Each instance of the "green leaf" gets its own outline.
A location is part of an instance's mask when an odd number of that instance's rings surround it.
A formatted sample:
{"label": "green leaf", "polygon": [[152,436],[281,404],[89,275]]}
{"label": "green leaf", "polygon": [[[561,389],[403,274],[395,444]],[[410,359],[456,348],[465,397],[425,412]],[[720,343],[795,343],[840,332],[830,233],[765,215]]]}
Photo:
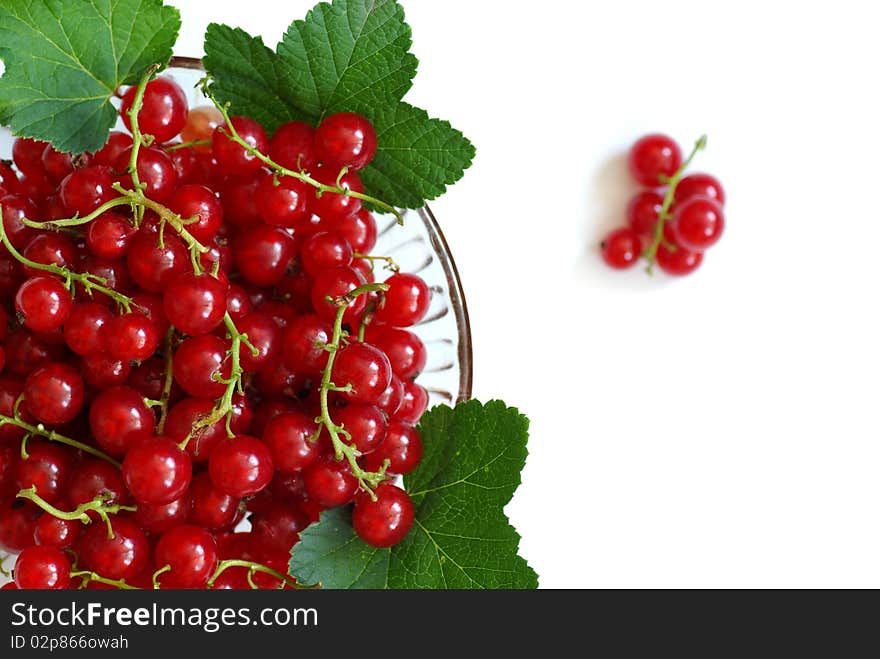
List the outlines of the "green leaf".
{"label": "green leaf", "polygon": [[461,178],[475,156],[475,149],[469,140],[446,121],[430,118],[424,110],[402,102],[391,108],[366,111],[367,116],[372,120],[377,131],[378,149],[371,165],[361,173],[362,180],[371,194],[400,207],[417,208],[427,200],[435,199],[444,193],[447,187]]}
{"label": "green leaf", "polygon": [[242,30],[216,25],[208,27],[205,43],[205,68],[214,77],[210,88],[218,101],[230,103],[233,113],[253,116],[271,131],[287,121],[300,120],[316,125],[327,114],[339,111],[359,112],[371,120],[377,131],[379,149],[373,163],[360,173],[368,193],[400,208],[416,208],[442,194],[448,186],[458,180],[474,158],[474,148],[467,139],[447,122],[430,118],[427,112],[400,101],[409,89],[417,67],[417,59],[409,52],[412,34],[399,4],[393,0],[335,0],[332,4],[320,3],[303,20],[292,22],[276,52]]}
{"label": "green leaf", "polygon": [[303,539],[296,545],[294,554],[295,572],[291,572],[301,584],[309,585],[321,583],[324,588],[337,589],[387,589],[390,549],[380,549],[364,544],[355,534],[351,524],[351,508],[341,507],[322,512],[319,523],[310,526],[303,534]]}
{"label": "green leaf", "polygon": [[307,14],[306,19],[292,22],[278,48],[278,54],[284,62],[285,79],[289,87],[296,90],[298,109],[318,122],[329,113],[340,111],[363,111],[369,108],[386,106],[400,101],[411,86],[418,62],[409,51],[412,42],[410,27],[405,23],[403,8],[393,0],[335,0],[332,4],[320,3]]}
{"label": "green leaf", "polygon": [[59,150],[67,152],[94,151],[103,146],[117,118],[117,111],[109,101],[119,86],[136,83],[153,63],[167,64],[180,26],[179,11],[156,0],[7,0],[0,4],[0,58],[5,62],[5,72],[0,81],[0,123],[10,126],[14,134],[49,141]]}
{"label": "green leaf", "polygon": [[254,37],[241,29],[212,23],[208,26],[205,39],[205,55],[203,62],[205,69],[215,77],[210,87],[218,101],[230,103],[234,114],[247,116],[256,120],[271,132],[286,121],[297,120],[311,121],[310,117],[302,115],[298,111],[293,90],[285,85],[280,70],[283,66],[275,53],[265,45],[260,37]]}
{"label": "green leaf", "polygon": [[292,551],[291,575],[303,583],[320,583],[327,588],[537,588],[537,575],[518,554],[519,536],[502,511],[519,484],[527,452],[528,419],[498,400],[483,404],[473,400],[453,408],[440,406],[425,414],[420,427],[425,448],[421,465],[403,480],[416,508],[416,521],[410,534],[397,547],[381,550],[365,545],[353,532],[348,511],[335,510],[324,513],[319,522],[306,529]]}

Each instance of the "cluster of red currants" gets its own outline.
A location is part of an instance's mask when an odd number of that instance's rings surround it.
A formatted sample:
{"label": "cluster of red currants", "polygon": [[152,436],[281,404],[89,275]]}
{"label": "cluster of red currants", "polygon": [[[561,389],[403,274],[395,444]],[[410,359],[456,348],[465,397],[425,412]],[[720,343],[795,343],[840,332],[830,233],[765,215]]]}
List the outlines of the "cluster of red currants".
{"label": "cluster of red currants", "polygon": [[642,257],[647,258],[650,269],[654,263],[669,275],[686,275],[695,271],[702,262],[704,252],[721,238],[724,227],[723,207],[725,200],[724,190],[718,180],[708,174],[698,173],[683,176],[690,159],[683,164],[682,150],[671,138],[660,134],[652,134],[639,139],[630,150],[628,158],[629,170],[635,181],[646,188],[632,199],[627,208],[627,226],[614,230],[606,236],[601,246],[603,259],[611,268],[622,269],[631,267]]}
{"label": "cluster of red currants", "polygon": [[[3,246],[0,250],[0,549],[16,553],[15,588],[111,587],[222,588],[293,586],[286,574],[291,547],[322,510],[354,502],[353,527],[364,541],[383,548],[400,542],[413,524],[413,504],[393,479],[414,469],[421,458],[421,438],[415,426],[428,404],[427,392],[414,381],[426,363],[426,347],[410,329],[426,315],[432,292],[419,276],[397,272],[372,290],[376,221],[362,203],[359,173],[376,152],[376,134],[366,118],[349,112],[330,115],[316,128],[298,121],[282,125],[271,137],[250,117],[232,117],[229,126],[214,106],[191,109],[175,81],[162,77],[122,95],[121,115],[130,132],[113,131],[106,146],[94,154],[64,155],[45,143],[18,138],[11,163],[0,163]],[[128,110],[141,106],[134,128]],[[246,516],[251,529],[239,530]]]}

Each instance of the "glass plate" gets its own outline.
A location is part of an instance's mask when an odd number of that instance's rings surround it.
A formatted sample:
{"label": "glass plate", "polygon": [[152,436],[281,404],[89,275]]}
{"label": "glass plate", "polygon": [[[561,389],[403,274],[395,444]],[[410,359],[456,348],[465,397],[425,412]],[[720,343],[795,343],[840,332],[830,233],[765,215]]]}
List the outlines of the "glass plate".
{"label": "glass plate", "polygon": [[[441,403],[452,404],[470,399],[472,391],[472,347],[467,305],[453,257],[437,221],[426,205],[421,209],[404,211],[404,226],[398,226],[392,216],[376,215],[379,232],[374,254],[392,257],[400,266],[402,271],[419,274],[433,291],[431,306],[425,319],[411,330],[426,344],[428,359],[425,369],[416,381],[429,391],[429,407]],[[175,57],[162,75],[170,75],[186,91],[191,108],[208,102],[195,87],[204,73],[199,59]],[[11,158],[12,138],[7,128],[0,128],[0,158]],[[381,266],[377,266],[376,281],[385,279]],[[5,567],[11,568],[11,557],[5,561]],[[8,580],[0,574],[0,586]]]}

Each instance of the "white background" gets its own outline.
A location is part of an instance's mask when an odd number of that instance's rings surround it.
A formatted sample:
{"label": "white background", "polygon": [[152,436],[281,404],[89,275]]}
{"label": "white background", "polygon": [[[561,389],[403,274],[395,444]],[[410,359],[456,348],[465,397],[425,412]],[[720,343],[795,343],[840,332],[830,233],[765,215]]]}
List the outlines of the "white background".
{"label": "white background", "polygon": [[[474,333],[476,397],[502,398],[531,416],[532,434],[524,482],[507,511],[523,536],[521,551],[540,574],[543,587],[880,587],[880,528],[878,522],[880,323],[878,319],[880,129],[877,22],[868,2],[565,1],[405,0],[420,72],[407,99],[454,123],[478,145],[478,159],[463,181],[432,205],[452,246],[469,300]],[[728,231],[697,274],[682,280],[606,270],[595,248],[605,230],[620,223],[631,192],[621,156],[636,137],[659,129],[688,146],[705,131],[710,147],[695,163],[720,177],[728,190]],[[291,19],[303,17],[312,0],[177,2],[184,24],[177,54],[200,55],[203,30],[210,20],[241,26],[274,45]]]}

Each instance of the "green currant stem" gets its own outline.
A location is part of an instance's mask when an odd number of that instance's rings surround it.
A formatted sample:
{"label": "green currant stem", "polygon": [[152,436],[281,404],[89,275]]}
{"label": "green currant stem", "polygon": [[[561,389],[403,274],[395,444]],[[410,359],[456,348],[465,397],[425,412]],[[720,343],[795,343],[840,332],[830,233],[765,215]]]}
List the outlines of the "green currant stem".
{"label": "green currant stem", "polygon": [[191,440],[201,429],[211,426],[225,418],[227,434],[231,437],[235,435],[230,427],[233,414],[233,398],[236,392],[243,393],[241,381],[243,374],[240,358],[242,344],[246,345],[255,356],[260,353],[247,341],[247,336],[238,330],[228,312],[224,315],[224,322],[231,339],[229,354],[231,360],[230,377],[224,381],[226,389],[212,412],[194,423],[191,432],[180,444],[180,449],[185,449]]}
{"label": "green currant stem", "polygon": [[170,565],[166,565],[163,567],[158,569],[153,573],[152,577],[152,581],[153,589],[158,590],[160,589],[160,584],[158,579],[161,574],[168,572],[172,569]]}
{"label": "green currant stem", "polygon": [[122,468],[120,463],[96,448],[60,434],[53,430],[48,430],[41,424],[33,425],[28,423],[17,417],[10,417],[0,414],[0,427],[7,424],[14,425],[24,430],[31,435],[37,435],[48,440],[64,444],[72,447],[106,461],[118,468]]}
{"label": "green currant stem", "polygon": [[7,570],[5,567],[5,561],[11,556],[4,552],[0,552],[0,575],[2,575],[8,579],[12,577],[11,571]]}
{"label": "green currant stem", "polygon": [[146,87],[160,67],[160,64],[153,64],[146,72],[138,85],[131,107],[128,112],[133,140],[132,145],[131,155],[129,163],[129,171],[134,188],[139,191],[143,191],[143,185],[141,184],[137,170],[137,165],[139,153],[141,146],[144,142],[144,137],[140,130],[139,123],[139,113],[142,107]]}
{"label": "green currant stem", "polygon": [[0,222],[0,241],[14,258],[26,267],[47,272],[62,277],[69,290],[73,293],[73,281],[79,282],[90,296],[93,290],[102,293],[113,299],[125,313],[129,312],[132,301],[130,297],[124,295],[105,285],[107,279],[88,273],[77,273],[56,264],[45,264],[33,261],[22,255],[11,243],[2,222]]}
{"label": "green currant stem", "polygon": [[256,572],[260,572],[268,574],[282,582],[280,587],[286,584],[298,589],[315,588],[302,586],[290,577],[262,564],[238,559],[229,559],[220,561],[214,573],[207,582],[208,588],[212,587],[217,578],[225,571],[230,568],[237,567],[248,568],[249,582],[253,588],[257,588],[250,578]]}
{"label": "green currant stem", "polygon": [[390,256],[381,256],[365,254],[355,252],[352,258],[359,259],[364,259],[372,262],[377,261],[381,261],[385,263],[385,268],[395,273],[400,272],[400,267]]}
{"label": "green currant stem", "polygon": [[90,581],[95,581],[107,585],[115,587],[121,590],[137,590],[137,587],[127,584],[124,579],[120,580],[115,580],[104,577],[95,572],[82,570],[77,570],[70,573],[71,577],[81,577],[85,578],[81,587],[85,587]]}
{"label": "green currant stem", "polygon": [[164,365],[165,369],[162,393],[159,401],[160,413],[156,431],[158,435],[162,435],[167,418],[171,388],[173,384],[173,348],[174,328],[170,328],[165,338],[164,347]]}
{"label": "green currant stem", "polygon": [[77,520],[87,525],[91,523],[92,519],[88,514],[89,510],[95,512],[108,526],[108,537],[113,538],[113,531],[109,516],[124,511],[134,512],[138,509],[133,506],[125,506],[118,504],[108,504],[106,500],[107,494],[98,495],[91,501],[81,504],[74,511],[63,511],[54,506],[38,495],[36,485],[17,492],[16,497],[29,500],[51,515],[59,519],[73,521]]}
{"label": "green currant stem", "polygon": [[131,206],[131,201],[126,197],[116,197],[109,200],[87,215],[64,219],[60,219],[47,222],[38,222],[27,219],[23,219],[23,224],[36,229],[61,228],[74,227],[89,223],[104,213],[116,207],[126,205]]}
{"label": "green currant stem", "polygon": [[664,241],[664,231],[665,223],[671,218],[670,209],[674,200],[676,189],[685,172],[698,152],[706,148],[707,142],[707,136],[703,135],[699,139],[688,157],[679,168],[666,182],[667,188],[655,228],[652,242],[643,255],[648,262],[646,270],[648,274],[652,276],[658,249]]}
{"label": "green currant stem", "polygon": [[334,186],[324,184],[311,177],[307,172],[291,170],[277,163],[244,140],[239,134],[232,123],[226,107],[218,102],[208,88],[207,77],[202,83],[201,88],[206,97],[213,102],[224,118],[225,125],[222,131],[231,139],[278,174],[298,179],[316,188],[319,193],[332,193],[345,195],[365,201],[394,215],[398,223],[403,225],[403,217],[400,211],[391,205],[374,197],[355,191],[343,189],[338,183]]}
{"label": "green currant stem", "polygon": [[204,146],[210,146],[213,142],[210,140],[195,140],[187,142],[183,142],[175,144],[167,145],[163,147],[165,151],[173,151],[189,147]]}
{"label": "green currant stem", "polygon": [[342,323],[345,311],[354,299],[361,295],[371,292],[384,291],[389,288],[387,284],[367,284],[355,289],[337,301],[338,307],[334,323],[331,341],[325,347],[329,354],[327,364],[324,370],[319,391],[321,415],[317,420],[319,424],[315,439],[319,436],[322,428],[326,428],[334,447],[336,460],[348,459],[353,475],[357,478],[361,487],[372,497],[374,488],[386,478],[384,468],[378,472],[365,472],[357,462],[360,452],[339,437],[346,432],[332,421],[330,415],[328,397],[329,392],[341,390],[332,381],[332,369],[343,335]]}

